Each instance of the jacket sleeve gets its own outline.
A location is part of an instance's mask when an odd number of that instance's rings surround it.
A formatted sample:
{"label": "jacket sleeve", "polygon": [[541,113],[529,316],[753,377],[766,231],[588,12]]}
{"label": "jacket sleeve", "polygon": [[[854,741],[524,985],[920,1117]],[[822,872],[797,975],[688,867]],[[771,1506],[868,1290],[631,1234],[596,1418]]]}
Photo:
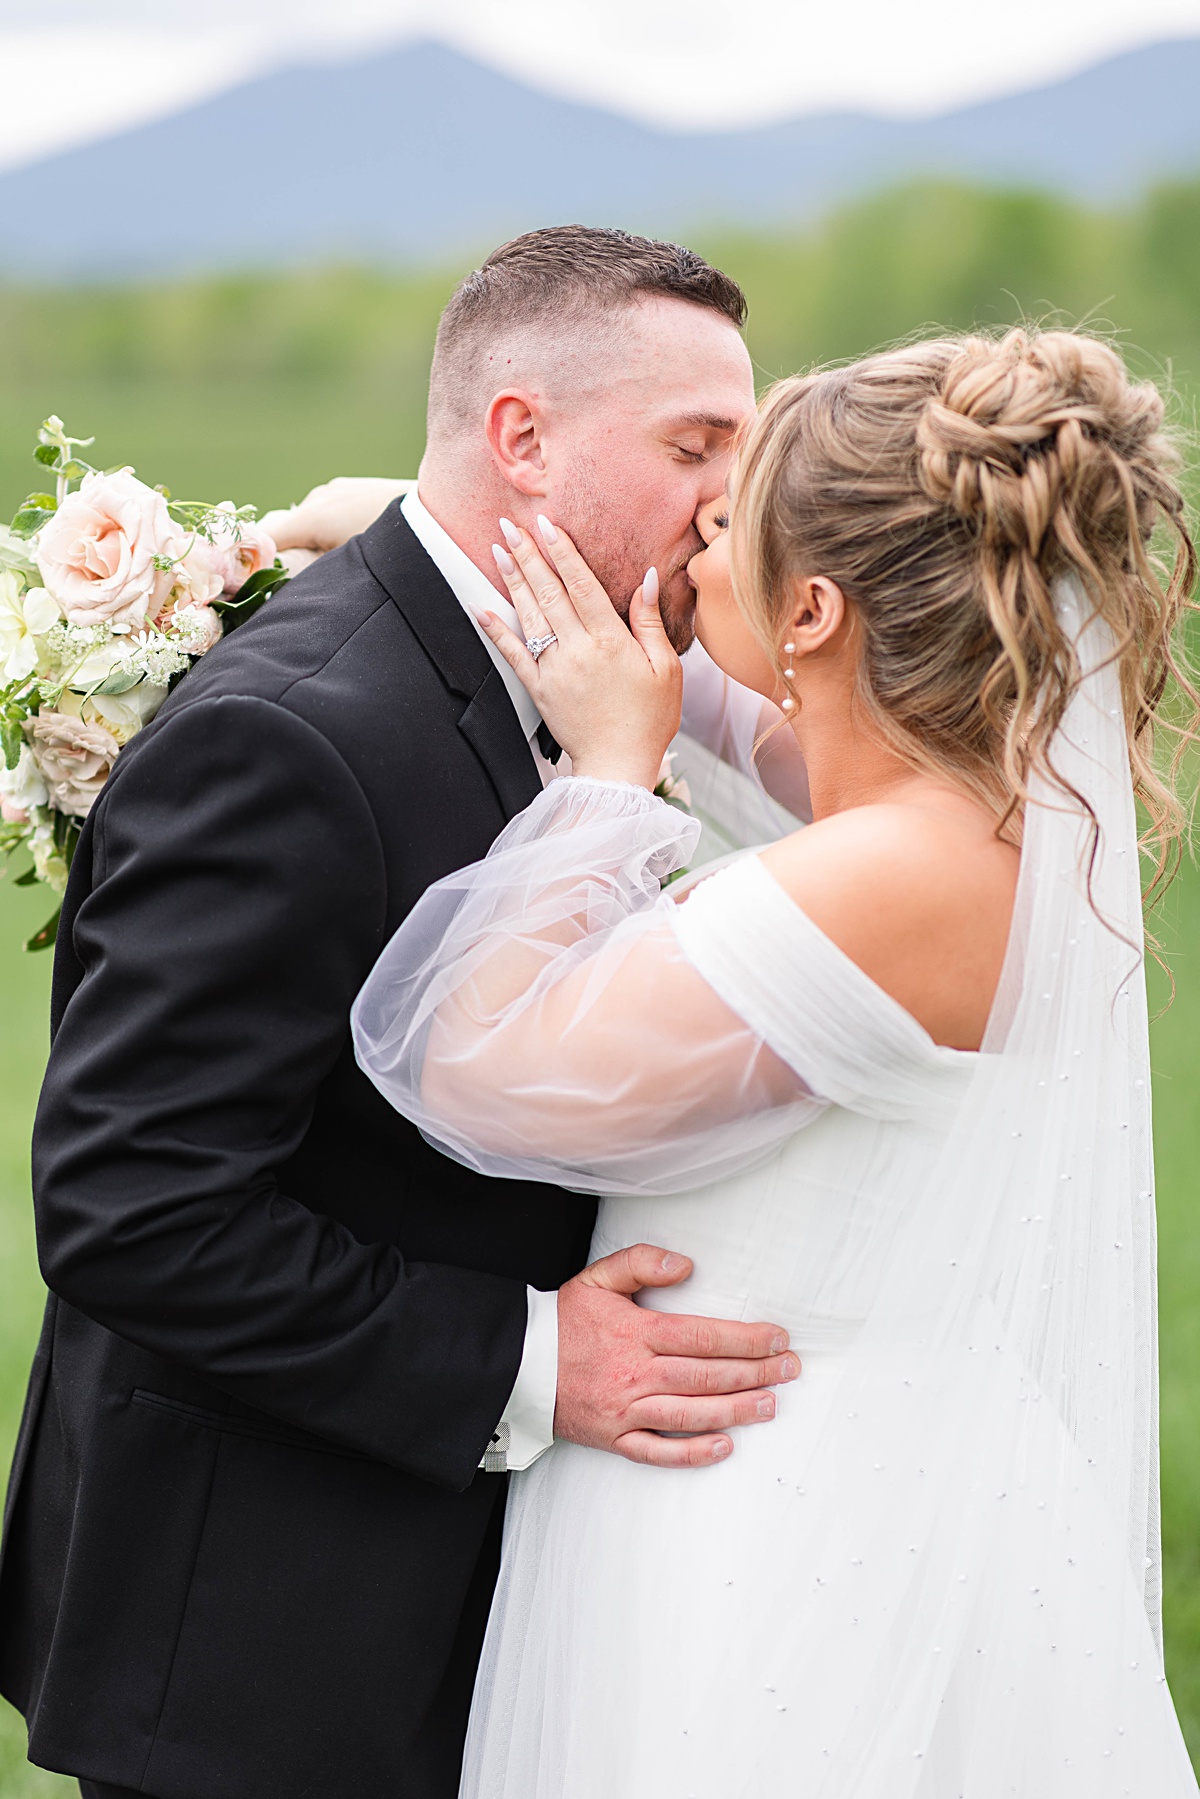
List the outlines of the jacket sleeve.
{"label": "jacket sleeve", "polygon": [[83,972],[56,1032],[34,1132],[34,1185],[41,1267],[51,1291],[127,1340],[185,1366],[240,1400],[290,1424],[439,1484],[465,1489],[504,1407],[520,1364],[528,1301],[523,1283],[447,1265],[407,1263],[392,1244],[360,1244],[346,1228],[282,1193],[276,1176],[304,1138],[319,1085],[347,1045],[349,1008],[383,941],[385,882],[381,845],[363,792],[336,750],[311,726],[272,701],[236,696],[194,702],[161,721],[118,767],[92,819],[92,886],[75,915],[72,942]]}

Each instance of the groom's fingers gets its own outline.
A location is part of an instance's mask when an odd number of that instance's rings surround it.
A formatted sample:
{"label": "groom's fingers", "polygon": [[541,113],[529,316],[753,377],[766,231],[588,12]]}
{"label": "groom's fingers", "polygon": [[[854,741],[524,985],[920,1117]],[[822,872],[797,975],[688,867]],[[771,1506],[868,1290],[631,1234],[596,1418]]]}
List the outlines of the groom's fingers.
{"label": "groom's fingers", "polygon": [[763,1390],[742,1392],[710,1398],[683,1398],[673,1395],[652,1395],[638,1402],[629,1409],[630,1425],[660,1432],[698,1434],[717,1432],[768,1421],[775,1417],[777,1401],[774,1394]]}
{"label": "groom's fingers", "polygon": [[692,1270],[692,1263],[688,1257],[645,1243],[640,1243],[615,1252],[591,1264],[575,1279],[582,1285],[598,1287],[621,1294],[632,1295],[645,1287],[664,1287],[677,1284],[689,1276]]}
{"label": "groom's fingers", "polygon": [[730,1437],[719,1435],[673,1438],[659,1436],[649,1431],[636,1430],[624,1433],[611,1444],[613,1451],[634,1462],[662,1467],[679,1468],[708,1466],[728,1458],[734,1448]]}
{"label": "groom's fingers", "polygon": [[714,1317],[681,1314],[655,1313],[647,1326],[646,1347],[662,1357],[757,1359],[784,1353],[789,1347],[788,1332],[781,1327],[767,1322],[751,1323]]}
{"label": "groom's fingers", "polygon": [[801,1370],[800,1360],[793,1351],[782,1355],[760,1359],[725,1359],[713,1358],[693,1359],[669,1357],[658,1357],[646,1379],[654,1392],[661,1394],[688,1395],[721,1395],[786,1384],[798,1378]]}

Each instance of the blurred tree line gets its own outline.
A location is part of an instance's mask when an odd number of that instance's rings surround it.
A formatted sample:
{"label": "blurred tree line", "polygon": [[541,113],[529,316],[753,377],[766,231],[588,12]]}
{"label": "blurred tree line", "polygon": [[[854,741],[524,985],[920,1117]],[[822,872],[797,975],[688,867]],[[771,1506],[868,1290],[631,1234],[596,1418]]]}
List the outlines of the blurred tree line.
{"label": "blurred tree line", "polygon": [[[0,284],[0,481],[12,496],[28,485],[24,448],[36,423],[49,409],[63,414],[72,430],[98,431],[103,460],[137,459],[176,489],[238,488],[264,505],[294,497],[312,481],[341,469],[411,471],[422,445],[424,384],[437,316],[462,267],[417,273],[338,267],[109,286],[46,289]],[[1200,391],[1200,181],[1161,187],[1124,213],[1099,214],[1043,194],[984,190],[944,183],[910,185],[844,208],[802,235],[753,236],[726,229],[695,233],[695,244],[741,279],[751,299],[749,342],[763,381],[817,362],[846,358],[926,327],[959,327],[1053,317],[1115,333],[1136,368],[1176,387],[1183,423],[1191,424],[1189,392]]]}

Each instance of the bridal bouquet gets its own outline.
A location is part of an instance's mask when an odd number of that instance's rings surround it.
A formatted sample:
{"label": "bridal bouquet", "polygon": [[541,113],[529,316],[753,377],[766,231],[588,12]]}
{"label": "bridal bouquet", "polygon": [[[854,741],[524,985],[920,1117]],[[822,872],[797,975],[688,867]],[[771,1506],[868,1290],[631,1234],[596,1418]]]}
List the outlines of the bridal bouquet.
{"label": "bridal bouquet", "polygon": [[[28,851],[32,861],[16,884],[44,883],[61,896],[79,833],[123,746],[153,718],[172,687],[223,634],[252,614],[287,576],[272,539],[256,525],[254,507],[174,500],[167,489],[144,484],[129,466],[99,471],[80,458],[94,440],[68,437],[58,417],[43,424],[34,457],[54,478],[54,492],[29,494],[8,528],[0,526],[0,731],[4,747],[0,779],[0,854]],[[26,947],[37,950],[54,943],[58,912]]]}

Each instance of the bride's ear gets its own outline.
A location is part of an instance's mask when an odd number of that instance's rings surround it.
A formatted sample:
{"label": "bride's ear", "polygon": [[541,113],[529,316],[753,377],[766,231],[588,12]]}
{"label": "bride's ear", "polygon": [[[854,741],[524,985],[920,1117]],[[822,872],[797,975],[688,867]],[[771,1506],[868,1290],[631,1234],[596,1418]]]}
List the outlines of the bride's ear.
{"label": "bride's ear", "polygon": [[848,611],[843,591],[835,582],[820,576],[800,579],[795,584],[789,639],[794,648],[789,654],[802,655],[811,654],[829,644],[840,632],[847,621]]}
{"label": "bride's ear", "polygon": [[546,490],[546,470],[542,438],[543,423],[535,400],[519,391],[509,390],[496,394],[489,404],[485,419],[485,431],[493,459],[503,478],[520,493],[528,497],[543,497]]}

